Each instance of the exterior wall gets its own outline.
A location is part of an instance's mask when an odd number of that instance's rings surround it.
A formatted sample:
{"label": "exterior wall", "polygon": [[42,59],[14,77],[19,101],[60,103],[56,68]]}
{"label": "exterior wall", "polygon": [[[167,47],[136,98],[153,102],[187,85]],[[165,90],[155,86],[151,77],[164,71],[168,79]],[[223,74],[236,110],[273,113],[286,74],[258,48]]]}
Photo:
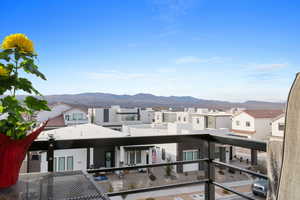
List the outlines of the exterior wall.
{"label": "exterior wall", "polygon": [[166,122],[171,123],[176,121],[176,113],[166,112],[167,113],[163,113],[163,122]]}
{"label": "exterior wall", "polygon": [[47,121],[45,120],[53,118],[61,114],[65,111],[71,108],[71,106],[64,104],[58,104],[51,108],[51,111],[42,111],[37,114],[37,121],[41,122],[43,121]]}
{"label": "exterior wall", "polygon": [[[84,124],[88,123],[88,121],[87,114],[83,111],[79,109],[74,109],[70,110],[64,113],[64,120],[66,125],[79,124]],[[83,115],[83,119],[81,120],[74,120],[72,116],[73,116],[74,113],[79,113]],[[66,117],[68,115],[70,116],[70,120],[67,120]]]}
{"label": "exterior wall", "polygon": [[216,129],[225,128],[231,129],[232,125],[231,116],[217,116],[215,117],[216,119],[216,125],[215,127]]}
{"label": "exterior wall", "polygon": [[[54,157],[62,157],[73,156],[73,170],[86,170],[87,168],[87,149],[66,149],[62,150],[55,150],[54,153]],[[48,172],[48,163],[46,159],[47,155],[45,151],[44,153],[41,154],[41,172]]]}
{"label": "exterior wall", "polygon": [[192,119],[192,126],[194,130],[204,130],[205,128],[205,117],[203,116],[193,116]]}
{"label": "exterior wall", "polygon": [[271,126],[272,120],[267,118],[266,119],[258,118],[260,119],[255,119],[255,128],[256,132],[253,136],[253,139],[262,140],[268,140],[271,135],[272,130]]}
{"label": "exterior wall", "polygon": [[213,116],[208,116],[206,117],[207,123],[208,126],[206,127],[210,129],[215,129],[216,127],[216,118]]}
{"label": "exterior wall", "polygon": [[177,117],[176,120],[177,122],[182,123],[191,123],[192,121],[192,119],[190,115],[192,113],[188,112],[176,112]]}
{"label": "exterior wall", "polygon": [[[118,126],[125,124],[133,124],[148,123],[148,124],[152,123],[156,116],[155,115],[154,111],[149,109],[144,110],[140,110],[140,120],[138,120],[138,116],[136,114],[132,114],[126,115],[116,114],[119,112],[137,112],[138,108],[120,108],[120,106],[112,106],[111,108],[90,108],[88,112],[88,118],[89,122],[92,122],[99,125],[105,126],[120,125]],[[104,109],[108,109],[108,117],[109,119],[107,123],[104,118]],[[162,120],[162,117],[157,117],[161,120]],[[163,121],[159,122],[160,123]]]}
{"label": "exterior wall", "polygon": [[[198,158],[204,158],[206,154],[205,152],[204,145],[205,142],[201,140],[197,141],[193,142],[195,143],[178,143],[177,146],[177,156],[176,160],[179,161],[183,160],[183,151],[190,150],[198,150]],[[192,163],[194,164],[177,165],[177,172],[180,173],[187,171],[192,171],[203,170],[204,168],[204,167],[203,163],[198,164],[196,163],[197,164]]]}
{"label": "exterior wall", "polygon": [[154,113],[155,112],[151,110],[147,110],[148,109],[144,110],[141,110],[140,112],[141,118],[140,120],[144,123],[153,123],[155,118]]}
{"label": "exterior wall", "polygon": [[168,134],[187,134],[191,132],[193,127],[191,123],[168,123]]}
{"label": "exterior wall", "polygon": [[[88,114],[89,122],[91,123],[95,123],[97,124],[102,123],[104,119],[103,118],[103,109],[101,108],[89,108],[88,110]],[[93,119],[93,122],[92,121]]]}
{"label": "exterior wall", "polygon": [[[255,119],[251,116],[245,113],[242,113],[238,115],[233,117],[232,120],[232,129],[238,130],[249,131],[255,131]],[[250,122],[250,126],[248,127],[246,126],[246,122],[248,121]],[[237,123],[238,120],[240,123],[241,124],[237,125],[236,121]]]}
{"label": "exterior wall", "polygon": [[282,124],[284,125],[285,123],[285,117],[283,116],[278,119],[272,122],[272,136],[275,137],[283,137],[284,135],[284,130],[279,130],[279,125]]}

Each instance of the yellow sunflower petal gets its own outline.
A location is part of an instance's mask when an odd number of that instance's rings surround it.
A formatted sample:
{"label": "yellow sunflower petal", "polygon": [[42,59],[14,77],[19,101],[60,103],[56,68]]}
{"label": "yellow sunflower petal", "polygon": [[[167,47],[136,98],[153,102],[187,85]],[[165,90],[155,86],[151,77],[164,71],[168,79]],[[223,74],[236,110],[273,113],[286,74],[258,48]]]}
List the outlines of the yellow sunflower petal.
{"label": "yellow sunflower petal", "polygon": [[13,49],[17,48],[22,52],[29,53],[33,53],[34,51],[34,46],[33,42],[24,34],[19,33],[15,34],[12,34],[8,36],[5,37],[2,43],[1,48],[4,49]]}

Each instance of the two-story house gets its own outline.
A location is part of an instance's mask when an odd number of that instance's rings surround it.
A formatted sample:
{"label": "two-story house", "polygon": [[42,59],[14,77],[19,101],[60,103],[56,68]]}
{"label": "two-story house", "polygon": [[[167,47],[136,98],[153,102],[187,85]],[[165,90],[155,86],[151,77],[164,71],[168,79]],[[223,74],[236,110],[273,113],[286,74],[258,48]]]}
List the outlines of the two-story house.
{"label": "two-story house", "polygon": [[37,113],[36,117],[37,121],[42,122],[48,120],[49,120],[47,125],[45,129],[47,130],[59,128],[78,124],[84,124],[88,123],[87,110],[87,108],[83,107],[75,106],[63,103],[57,103],[49,106],[51,110],[52,111],[42,111],[38,113]]}
{"label": "two-story house", "polygon": [[132,124],[149,124],[153,122],[154,120],[154,113],[155,111],[150,108],[121,108],[120,106],[116,105],[114,106],[109,107],[111,108],[89,108],[88,110],[88,114],[89,122],[95,124],[110,128],[116,130],[121,130],[123,125]]}
{"label": "two-story house", "polygon": [[231,131],[236,134],[243,137],[260,140],[267,140],[271,136],[272,128],[272,120],[283,112],[282,110],[245,110],[241,112],[232,117],[232,127]]}

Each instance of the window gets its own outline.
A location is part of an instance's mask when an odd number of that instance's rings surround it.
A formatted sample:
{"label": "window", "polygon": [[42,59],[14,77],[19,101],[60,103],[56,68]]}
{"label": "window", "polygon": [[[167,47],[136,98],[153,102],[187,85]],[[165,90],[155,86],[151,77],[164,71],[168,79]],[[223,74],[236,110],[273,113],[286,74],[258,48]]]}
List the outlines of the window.
{"label": "window", "polygon": [[179,121],[181,121],[181,117],[179,115],[178,120]]}
{"label": "window", "polygon": [[278,130],[280,131],[284,131],[285,127],[285,124],[283,123],[279,123],[278,126]]}
{"label": "window", "polygon": [[58,171],[65,171],[65,157],[59,157],[58,160]]}
{"label": "window", "polygon": [[166,158],[166,153],[164,148],[162,148],[162,160],[165,160]]}
{"label": "window", "polygon": [[67,159],[67,169],[68,171],[72,171],[73,169],[73,156],[68,156]]}
{"label": "window", "polygon": [[138,150],[136,151],[128,151],[126,152],[127,156],[127,160],[126,164],[129,165],[141,164],[142,163],[141,156],[142,158],[141,154],[142,152]]}
{"label": "window", "polygon": [[250,125],[251,125],[249,121],[246,122],[246,127],[250,127]]}
{"label": "window", "polygon": [[200,122],[199,118],[197,118],[197,124],[201,123]]}
{"label": "window", "polygon": [[141,162],[141,151],[136,151],[136,164],[140,164]]}
{"label": "window", "polygon": [[236,125],[239,126],[240,125],[240,121],[236,121]]}
{"label": "window", "polygon": [[70,115],[65,115],[65,120],[68,121],[70,120]]}
{"label": "window", "polygon": [[185,161],[189,161],[198,159],[198,150],[185,150],[187,151],[183,151],[183,160]]}
{"label": "window", "polygon": [[186,117],[184,117],[183,119],[184,123],[186,121]]}
{"label": "window", "polygon": [[54,158],[54,170],[56,173],[57,169],[57,158]]}
{"label": "window", "polygon": [[74,113],[72,114],[73,120],[82,120],[83,118],[83,113]]}

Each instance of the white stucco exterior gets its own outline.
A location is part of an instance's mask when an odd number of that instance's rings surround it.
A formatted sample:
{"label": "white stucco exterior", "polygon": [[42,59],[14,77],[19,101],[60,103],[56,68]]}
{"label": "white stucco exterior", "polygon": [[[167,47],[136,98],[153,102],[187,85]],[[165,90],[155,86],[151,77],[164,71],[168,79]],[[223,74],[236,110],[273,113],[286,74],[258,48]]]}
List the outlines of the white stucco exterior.
{"label": "white stucco exterior", "polygon": [[285,118],[285,117],[286,116],[282,115],[277,118],[275,118],[272,122],[272,137],[277,137],[282,139],[284,135]]}
{"label": "white stucco exterior", "polygon": [[270,118],[255,118],[244,112],[241,113],[233,117],[232,122],[232,129],[234,133],[253,139],[262,140],[268,140],[271,135],[271,125],[272,119]]}

